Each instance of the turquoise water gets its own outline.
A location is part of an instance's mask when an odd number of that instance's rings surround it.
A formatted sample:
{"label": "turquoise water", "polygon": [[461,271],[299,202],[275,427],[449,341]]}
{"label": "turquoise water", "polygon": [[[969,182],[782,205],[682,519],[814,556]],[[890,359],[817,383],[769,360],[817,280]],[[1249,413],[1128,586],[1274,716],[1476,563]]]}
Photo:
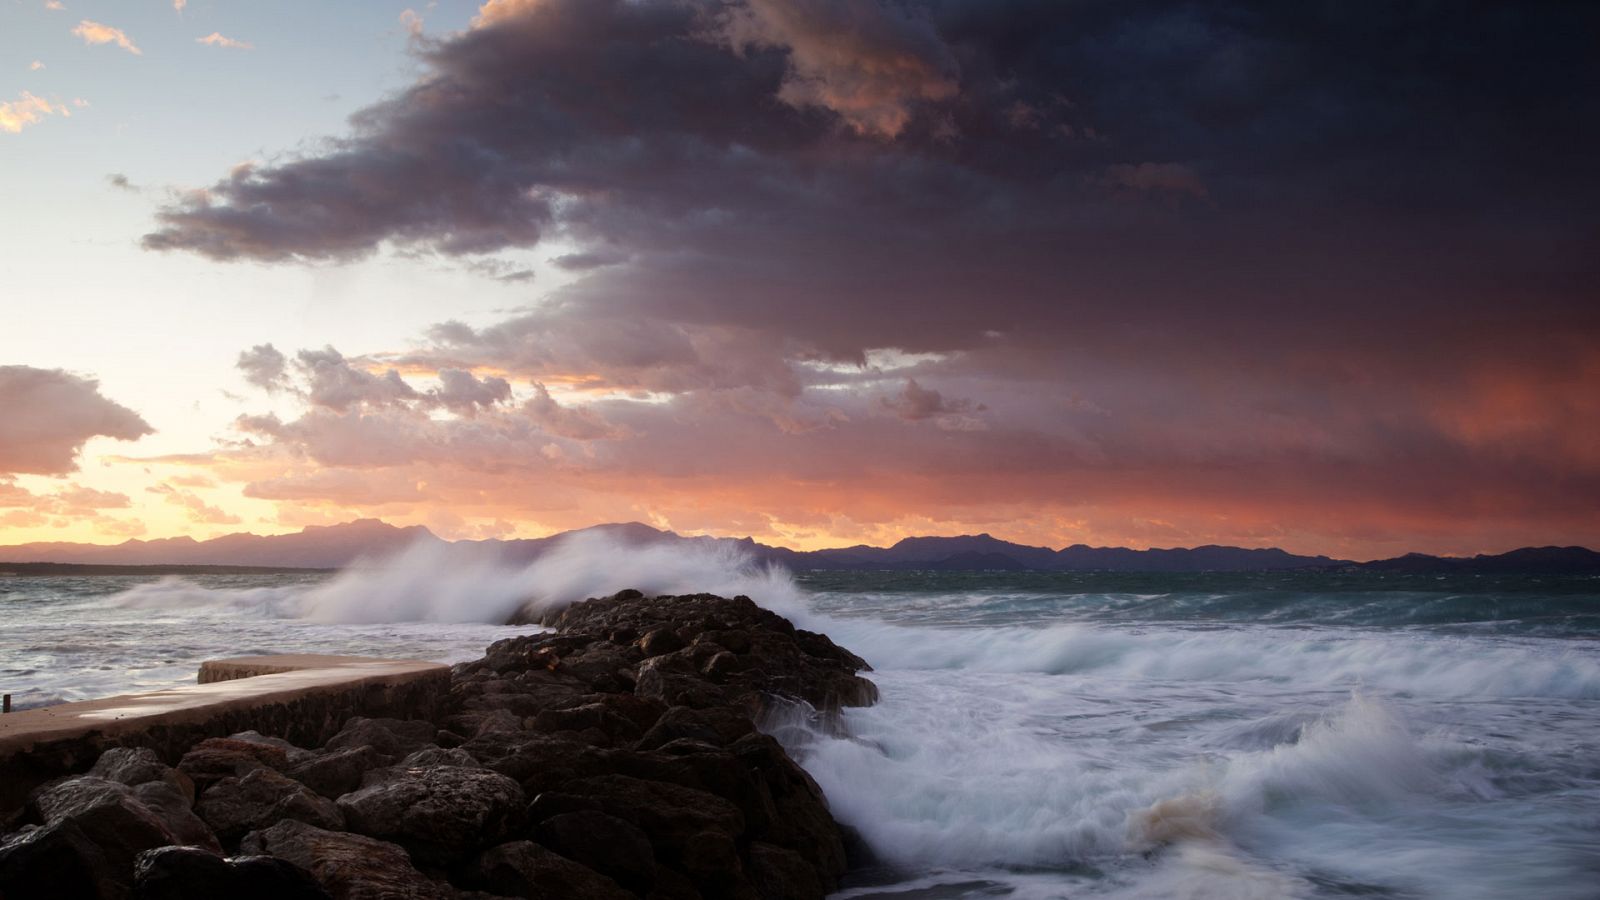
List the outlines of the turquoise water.
{"label": "turquoise water", "polygon": [[440,559],[421,551],[343,576],[235,576],[193,579],[1,578],[0,681],[25,704],[188,682],[203,658],[258,652],[339,652],[454,660],[478,655],[511,612],[634,587],[653,593],[745,593],[870,661],[884,698],[877,706],[845,712],[842,731],[814,732],[803,715],[768,722],[828,793],[837,818],[859,831],[877,859],[844,890],[842,897],[1447,898],[1600,898],[1600,586],[1595,580],[1307,574],[1158,576],[998,573],[787,573],[762,571],[731,554],[631,548],[577,541],[532,566],[505,566],[492,559]]}

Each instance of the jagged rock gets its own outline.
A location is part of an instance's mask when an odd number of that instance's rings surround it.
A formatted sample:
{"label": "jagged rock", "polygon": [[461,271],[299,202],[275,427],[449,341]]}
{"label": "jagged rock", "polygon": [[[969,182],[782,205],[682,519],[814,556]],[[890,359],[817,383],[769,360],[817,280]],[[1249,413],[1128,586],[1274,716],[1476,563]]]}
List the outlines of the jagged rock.
{"label": "jagged rock", "polygon": [[224,778],[205,790],[196,806],[196,812],[216,834],[225,846],[233,847],[246,833],[268,827],[282,820],[294,820],[331,830],[343,830],[345,818],[333,801],[316,793],[298,781],[269,769],[262,768],[251,771],[241,778]]}
{"label": "jagged rock", "polygon": [[[833,821],[821,791],[773,738],[754,729],[757,716],[770,728],[791,713],[808,723],[836,721],[839,706],[873,701],[876,688],[856,673],[868,669],[857,656],[743,599],[704,595],[648,599],[628,591],[547,617],[562,631],[497,641],[482,660],[453,667],[449,715],[437,721],[354,718],[318,752],[250,732],[197,743],[174,770],[146,750],[104,753],[91,780],[38,792],[30,811],[47,825],[25,829],[0,841],[0,897],[14,883],[65,897],[130,897],[134,856],[156,847],[185,841],[217,848],[213,826],[227,843],[280,860],[253,863],[170,849],[144,855],[139,891],[151,898],[210,896],[239,900],[299,865],[332,897],[488,900],[500,896],[667,900],[811,900],[836,887],[847,862],[845,832]],[[283,868],[244,882],[236,877],[252,865]],[[296,897],[288,881],[272,896]],[[199,787],[198,818],[187,808]]]}
{"label": "jagged rock", "polygon": [[405,850],[398,845],[360,835],[323,830],[298,821],[285,821],[266,829],[248,834],[241,843],[243,853],[268,855],[286,860],[309,873],[334,900],[448,900],[448,891],[415,868]]}
{"label": "jagged rock", "polygon": [[365,773],[389,764],[389,759],[370,746],[360,745],[324,753],[313,757],[290,768],[286,774],[327,798],[334,799],[358,788]]}
{"label": "jagged rock", "polygon": [[324,750],[332,751],[362,746],[369,746],[394,760],[433,743],[438,729],[433,723],[421,720],[378,719],[355,717],[347,722],[338,734],[326,742]]}
{"label": "jagged rock", "polygon": [[526,801],[521,787],[511,779],[488,769],[447,766],[395,769],[386,777],[338,799],[350,830],[399,843],[421,861],[446,864],[465,858],[478,849],[502,841],[516,825]]}
{"label": "jagged rock", "polygon": [[[130,835],[144,832],[146,841],[154,840],[159,844],[192,845],[220,853],[220,845],[208,826],[193,813],[178,789],[168,782],[154,781],[132,787],[93,775],[85,775],[55,781],[43,786],[30,797],[29,809],[46,824],[67,818],[76,819],[92,834],[128,826]],[[156,832],[145,828],[147,821],[156,827]]]}
{"label": "jagged rock", "polygon": [[281,748],[268,744],[228,738],[211,738],[203,741],[191,748],[179,761],[178,769],[193,780],[196,790],[201,793],[214,783],[228,777],[240,777],[257,768],[268,768],[284,772],[288,767],[287,753]]}
{"label": "jagged rock", "polygon": [[485,768],[471,754],[458,748],[449,750],[438,747],[427,747],[409,754],[396,765],[400,768],[410,768],[439,766],[443,765],[472,768]]}
{"label": "jagged rock", "polygon": [[[49,885],[50,867],[59,864],[81,867],[86,874],[81,880],[76,872],[61,875],[85,896],[123,898],[131,891],[134,859],[140,851],[180,842],[178,835],[154,812],[137,799],[131,787],[96,776],[77,776],[45,785],[29,797],[29,812],[46,822],[43,828],[27,829],[10,839],[0,854],[0,887],[13,894],[22,891],[10,885]],[[52,893],[40,893],[36,896],[47,897]],[[177,789],[166,786],[175,796]]]}
{"label": "jagged rock", "polygon": [[493,733],[476,738],[461,747],[490,769],[519,783],[527,796],[553,789],[574,778],[601,773],[606,769],[591,746],[566,735],[541,735],[529,733]]}
{"label": "jagged rock", "polygon": [[611,878],[625,887],[643,893],[653,884],[656,869],[651,842],[641,830],[628,822],[591,808],[558,814],[543,820],[534,831],[539,842],[561,854]]}
{"label": "jagged rock", "polygon": [[752,883],[763,900],[822,900],[826,893],[815,869],[798,854],[792,850],[760,842],[753,842],[749,849],[749,875]]}
{"label": "jagged rock", "polygon": [[732,710],[720,708],[698,709],[682,706],[675,706],[668,709],[636,744],[637,749],[646,750],[654,749],[678,739],[698,740],[715,746],[727,745],[754,731],[754,727],[748,718]]}
{"label": "jagged rock", "polygon": [[180,771],[164,764],[154,751],[148,748],[113,748],[102,753],[88,774],[94,775],[124,784],[131,787],[154,781],[162,781],[172,784],[185,798],[188,804],[192,805],[196,794],[193,780]]}
{"label": "jagged rock", "polygon": [[510,896],[567,900],[636,900],[636,896],[623,888],[615,881],[583,865],[530,841],[519,841],[500,845],[484,852],[471,865],[471,878],[491,891]]}
{"label": "jagged rock", "polygon": [[724,892],[744,881],[737,843],[745,827],[742,813],[728,801],[707,792],[674,784],[645,780],[624,775],[608,774],[579,780],[564,787],[566,791],[596,800],[603,812],[634,824],[647,835],[655,848],[657,861],[686,873],[703,892],[709,886],[716,893]]}
{"label": "jagged rock", "polygon": [[131,859],[125,859],[114,847],[106,848],[70,818],[44,826],[28,826],[0,840],[0,890],[6,898],[50,898],[54,900],[125,900],[131,893]]}
{"label": "jagged rock", "polygon": [[617,712],[607,704],[597,702],[574,707],[545,710],[528,722],[529,730],[548,733],[577,732],[581,735],[592,732],[590,743],[605,744],[616,742],[632,743],[642,735],[643,731],[634,719]]}
{"label": "jagged rock", "polygon": [[308,873],[286,860],[268,856],[249,856],[227,859],[189,847],[163,847],[141,853],[135,862],[133,900],[331,900],[330,896]]}
{"label": "jagged rock", "polygon": [[650,630],[638,641],[638,646],[645,657],[652,657],[674,652],[685,647],[685,643],[670,627],[659,627]]}
{"label": "jagged rock", "polygon": [[781,745],[769,735],[754,733],[739,739],[730,748],[739,761],[737,768],[751,773],[759,778],[773,802],[775,813],[754,835],[764,841],[795,850],[815,866],[825,887],[832,887],[846,870],[847,860],[843,835],[829,812],[822,790],[810,776],[785,753]]}
{"label": "jagged rock", "polygon": [[192,805],[178,789],[166,781],[152,781],[133,787],[134,798],[163,822],[175,839],[174,844],[200,848],[210,852],[221,852],[221,847],[218,838],[211,829],[192,809]]}
{"label": "jagged rock", "polygon": [[283,750],[290,766],[294,765],[313,757],[313,752],[296,746],[288,741],[278,737],[263,735],[256,731],[251,730],[230,735],[230,739],[273,746]]}

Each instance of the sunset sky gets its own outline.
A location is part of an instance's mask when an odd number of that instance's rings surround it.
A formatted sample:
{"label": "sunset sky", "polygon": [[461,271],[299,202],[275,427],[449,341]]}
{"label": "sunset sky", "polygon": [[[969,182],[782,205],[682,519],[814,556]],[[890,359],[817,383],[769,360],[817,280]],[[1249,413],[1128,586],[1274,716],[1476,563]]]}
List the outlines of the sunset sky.
{"label": "sunset sky", "polygon": [[1351,558],[1600,542],[1600,14],[1592,3],[1148,3],[1072,0],[500,0],[427,4],[133,0],[0,0],[0,544],[280,532],[363,517],[428,526],[444,537],[526,537],[613,520],[811,548],[976,531],[1034,544],[1274,546]]}

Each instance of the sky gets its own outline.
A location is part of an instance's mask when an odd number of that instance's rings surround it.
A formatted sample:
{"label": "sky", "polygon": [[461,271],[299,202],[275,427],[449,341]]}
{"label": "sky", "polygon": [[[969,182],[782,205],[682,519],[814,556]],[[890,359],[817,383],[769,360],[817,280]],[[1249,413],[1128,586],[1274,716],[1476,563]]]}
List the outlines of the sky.
{"label": "sky", "polygon": [[1576,3],[1166,3],[1090,0],[499,0],[426,4],[0,0],[0,544],[282,532],[363,517],[428,526],[447,538],[526,537],[613,520],[811,548],[981,531],[1034,545],[1269,546],[1363,560],[1410,551],[1465,554],[1544,544],[1600,544],[1600,69],[1600,10]]}

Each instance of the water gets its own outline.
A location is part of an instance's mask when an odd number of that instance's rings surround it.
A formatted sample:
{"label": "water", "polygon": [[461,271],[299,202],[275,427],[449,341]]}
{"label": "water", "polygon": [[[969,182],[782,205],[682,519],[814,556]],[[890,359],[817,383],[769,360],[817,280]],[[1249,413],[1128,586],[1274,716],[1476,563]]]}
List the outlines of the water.
{"label": "water", "polygon": [[887,898],[1597,898],[1600,888],[1600,582],[1591,580],[1352,575],[1160,576],[981,573],[820,573],[797,578],[753,570],[729,552],[627,549],[592,540],[575,542],[530,568],[420,553],[341,576],[240,576],[160,580],[116,577],[1,579],[0,682],[26,704],[191,681],[200,659],[247,652],[341,652],[452,660],[476,656],[489,641],[522,630],[493,625],[521,605],[557,604],[630,586],[654,592],[745,593],[868,658],[883,696],[878,706],[845,712],[843,734],[784,727],[779,732],[827,793],[838,819],[858,829],[880,861],[854,877],[840,896]]}

